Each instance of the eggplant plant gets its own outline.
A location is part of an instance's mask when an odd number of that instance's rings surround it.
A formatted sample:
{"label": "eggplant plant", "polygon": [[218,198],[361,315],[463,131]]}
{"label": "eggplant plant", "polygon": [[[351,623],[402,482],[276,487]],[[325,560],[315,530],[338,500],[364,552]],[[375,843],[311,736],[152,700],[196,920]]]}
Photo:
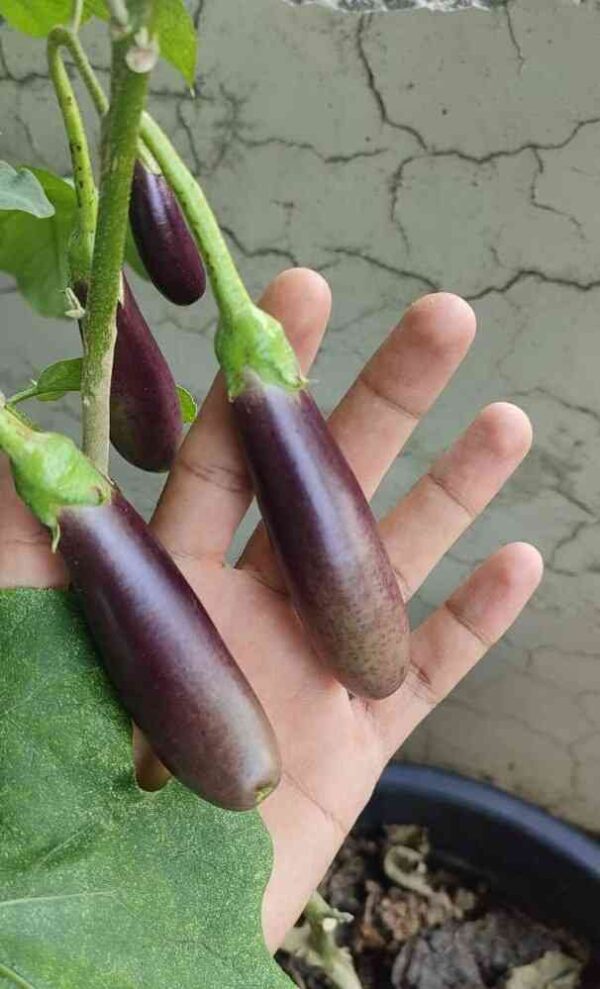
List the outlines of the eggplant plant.
{"label": "eggplant plant", "polygon": [[[49,532],[70,576],[68,592],[21,591],[0,593],[0,656],[9,658],[0,693],[19,714],[39,694],[33,734],[44,751],[33,793],[46,775],[74,832],[61,842],[51,813],[42,825],[23,812],[23,796],[9,803],[0,853],[0,905],[69,900],[67,913],[35,906],[0,924],[0,978],[14,985],[111,986],[282,986],[288,983],[269,958],[260,936],[260,903],[272,858],[254,809],[274,791],[282,775],[277,740],[261,703],[195,592],[141,517],[110,479],[110,444],[142,471],[167,471],[175,460],[184,423],[195,419],[195,402],[175,381],[124,275],[129,232],[152,284],[174,305],[193,305],[204,296],[207,274],[220,313],[215,343],[248,471],[291,601],[320,660],[350,694],[377,700],[395,692],[406,676],[408,627],[404,602],[367,501],[312,398],[281,324],[251,301],[200,185],[146,107],[149,76],[161,53],[192,83],[195,72],[196,32],[182,0],[0,0],[0,12],[12,27],[46,38],[49,73],[62,118],[73,169],[70,180],[22,163],[0,165],[0,268],[13,275],[26,298],[41,313],[73,320],[73,353],[6,398],[0,394],[0,448],[9,458],[17,494]],[[81,394],[82,449],[66,437],[40,430],[20,408],[24,402],[57,400],[69,391]],[[155,795],[141,791],[126,760],[127,713],[175,781]],[[109,94],[104,93],[80,38],[81,24],[92,17],[108,21],[112,55]],[[232,913],[231,846],[244,849],[244,834],[255,865],[244,874],[251,919],[240,926]],[[95,163],[65,57],[69,57],[102,122],[99,161]],[[169,971],[148,942],[147,931],[163,924],[176,956]],[[112,937],[120,946],[109,976],[89,939],[88,910],[101,948]],[[43,238],[50,238],[56,263],[43,285],[32,275]],[[153,842],[167,845],[153,896],[147,859]],[[215,904],[202,910],[185,864],[198,871],[206,840],[206,860],[198,884]],[[0,728],[0,765],[10,762],[16,734],[12,722]],[[251,945],[252,967],[233,975],[238,944]],[[76,705],[87,714],[76,722],[71,743],[61,714]],[[29,774],[18,755],[15,775],[2,792]],[[197,916],[208,948],[197,953]],[[68,749],[75,768],[67,769],[63,751]],[[57,676],[45,664],[56,657]]]}

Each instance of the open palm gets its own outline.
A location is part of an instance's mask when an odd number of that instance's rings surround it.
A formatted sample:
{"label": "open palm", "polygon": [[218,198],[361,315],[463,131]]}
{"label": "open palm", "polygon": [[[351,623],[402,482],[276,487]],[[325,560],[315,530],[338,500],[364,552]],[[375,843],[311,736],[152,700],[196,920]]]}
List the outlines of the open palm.
{"label": "open palm", "polygon": [[[275,870],[265,898],[264,923],[268,943],[274,948],[298,915],[366,801],[386,762],[420,722],[511,625],[540,581],[543,566],[536,549],[523,543],[503,547],[412,634],[411,670],[403,687],[385,702],[353,700],[320,666],[291,607],[262,528],[256,531],[235,569],[225,564],[226,553],[253,496],[236,439],[222,381],[219,375],[168,479],[153,521],[154,529],[200,596],[233,653],[259,695],[275,727],[282,751],[284,771],[281,786],[263,806],[263,816],[275,843]],[[360,375],[330,419],[331,429],[367,494],[370,498],[410,435],[465,356],[475,334],[474,316],[467,304],[453,295],[428,295],[410,309]],[[410,599],[432,568],[494,496],[530,448],[531,429],[524,412],[502,402],[484,409],[469,428],[380,524],[405,597]],[[0,586],[58,586],[66,580],[60,559],[51,554],[47,535],[15,497],[7,466],[1,475]],[[312,271],[294,270],[281,274],[267,290],[261,304],[282,322],[306,369],[314,357],[330,313],[330,292],[324,280]]]}

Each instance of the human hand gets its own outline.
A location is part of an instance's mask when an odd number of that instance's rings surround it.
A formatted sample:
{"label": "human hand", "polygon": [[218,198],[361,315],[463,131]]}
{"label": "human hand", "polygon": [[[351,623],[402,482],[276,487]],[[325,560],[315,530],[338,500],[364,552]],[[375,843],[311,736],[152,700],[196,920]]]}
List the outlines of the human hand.
{"label": "human hand", "polygon": [[[320,666],[289,603],[262,528],[251,539],[235,569],[225,564],[226,553],[253,496],[235,435],[222,379],[219,375],[181,449],[155,514],[152,526],[199,595],[263,703],[280,741],[284,771],[280,787],[261,808],[275,846],[275,866],[264,904],[264,930],[269,945],[275,948],[300,912],[365,803],[387,761],[417,726],[512,624],[542,578],[542,563],[537,550],[526,544],[507,545],[491,557],[412,634],[411,668],[406,682],[393,697],[376,703],[351,698]],[[464,357],[475,333],[474,316],[468,305],[452,295],[428,296],[413,306],[374,356],[331,417],[331,429],[369,498],[406,442]],[[483,410],[466,432],[382,521],[382,532],[405,597],[409,599],[439,560],[491,500],[529,450],[532,430],[524,413],[512,405],[497,403]],[[15,496],[6,464],[0,477],[0,586],[59,586],[66,581],[60,557],[51,554],[48,536]],[[311,271],[293,270],[281,274],[267,290],[261,305],[282,321],[306,369],[314,357],[330,313],[330,291],[322,278]]]}

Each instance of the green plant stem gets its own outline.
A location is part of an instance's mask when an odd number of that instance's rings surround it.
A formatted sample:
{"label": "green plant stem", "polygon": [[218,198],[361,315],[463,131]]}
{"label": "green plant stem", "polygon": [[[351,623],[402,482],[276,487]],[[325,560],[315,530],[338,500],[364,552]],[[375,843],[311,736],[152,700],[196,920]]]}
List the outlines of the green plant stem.
{"label": "green plant stem", "polygon": [[60,39],[53,30],[49,36],[47,46],[49,70],[61,111],[69,144],[77,202],[77,222],[69,252],[70,256],[71,280],[72,285],[87,278],[91,269],[96,224],[97,198],[93,171],[85,129],[75,94],[62,59]]}
{"label": "green plant stem", "polygon": [[[72,56],[75,65],[95,107],[96,111],[101,118],[107,114],[109,107],[109,102],[83,47],[75,32],[70,28],[59,26],[53,30],[52,35],[60,45],[66,48]],[[150,171],[159,171],[157,163],[142,141],[138,145],[138,156]]]}
{"label": "green plant stem", "polygon": [[106,6],[108,7],[113,23],[123,26],[129,23],[130,16],[128,6],[125,0],[106,0]]}
{"label": "green plant stem", "polygon": [[90,63],[86,53],[77,35],[71,28],[64,26],[57,26],[51,33],[57,44],[64,46],[70,53],[81,78],[91,98],[97,113],[102,117],[108,113],[109,101]]}
{"label": "green plant stem", "polygon": [[84,0],[73,0],[73,9],[70,23],[70,27],[76,34],[79,30],[83,14],[84,4]]}
{"label": "green plant stem", "polygon": [[350,915],[342,914],[330,907],[319,893],[314,892],[304,910],[305,922],[301,927],[295,927],[287,934],[282,946],[288,953],[305,961],[310,965],[325,973],[335,989],[363,989],[356,971],[349,950],[338,945],[336,938],[336,930],[340,923],[346,923],[352,919]]}
{"label": "green plant stem", "polygon": [[36,396],[37,392],[37,384],[33,384],[28,388],[14,394],[7,401],[7,406],[14,406],[28,399]]}
{"label": "green plant stem", "polygon": [[[103,471],[108,470],[110,418],[110,390],[116,330],[115,317],[121,289],[121,275],[128,219],[128,209],[140,121],[147,93],[149,72],[132,72],[127,63],[128,50],[136,43],[132,35],[114,42],[112,48],[111,97],[103,131],[97,229],[86,316],[83,323],[84,353],[82,377],[83,427],[83,447],[89,458]],[[141,0],[135,5],[132,0],[131,9],[138,15],[136,27],[152,27],[154,0]]]}
{"label": "green plant stem", "polygon": [[279,322],[253,304],[240,277],[215,217],[199,184],[181,159],[167,136],[149,114],[143,113],[141,125],[141,136],[175,194],[205,262],[220,314],[215,343],[216,354],[226,378],[229,396],[233,398],[247,387],[249,378],[259,377],[264,383],[271,383],[290,391],[296,391],[305,385],[295,354]]}

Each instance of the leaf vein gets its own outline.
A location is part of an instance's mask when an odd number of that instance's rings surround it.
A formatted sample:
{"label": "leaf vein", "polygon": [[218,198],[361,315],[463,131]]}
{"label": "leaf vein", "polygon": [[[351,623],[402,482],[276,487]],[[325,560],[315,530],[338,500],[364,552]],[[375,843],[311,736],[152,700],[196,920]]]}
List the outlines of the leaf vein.
{"label": "leaf vein", "polygon": [[3,964],[0,961],[0,975],[10,979],[14,984],[22,989],[35,989],[32,983],[26,980],[21,976],[16,973],[13,969],[8,966]]}

